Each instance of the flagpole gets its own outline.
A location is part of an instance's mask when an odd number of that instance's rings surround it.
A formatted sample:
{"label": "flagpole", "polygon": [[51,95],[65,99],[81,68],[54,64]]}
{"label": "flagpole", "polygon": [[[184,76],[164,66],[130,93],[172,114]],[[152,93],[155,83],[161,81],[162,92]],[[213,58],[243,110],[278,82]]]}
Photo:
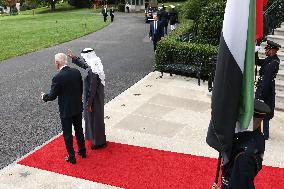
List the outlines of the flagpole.
{"label": "flagpole", "polygon": [[221,153],[219,153],[218,161],[217,166],[216,174],[214,182],[212,186],[212,189],[219,189],[218,184],[219,177],[220,171],[221,162],[222,156],[221,158]]}

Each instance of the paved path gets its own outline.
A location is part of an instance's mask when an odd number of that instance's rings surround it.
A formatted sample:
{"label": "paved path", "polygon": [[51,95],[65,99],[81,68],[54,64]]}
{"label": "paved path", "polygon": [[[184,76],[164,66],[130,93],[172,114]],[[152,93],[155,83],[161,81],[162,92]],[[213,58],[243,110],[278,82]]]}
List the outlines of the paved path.
{"label": "paved path", "polygon": [[50,89],[51,79],[56,71],[53,65],[54,55],[59,52],[66,52],[68,47],[78,54],[84,47],[91,47],[95,49],[97,54],[102,60],[106,75],[106,102],[111,100],[123,91],[131,86],[153,70],[153,54],[152,45],[146,37],[148,32],[149,25],[144,23],[144,18],[142,14],[121,14],[117,13],[113,24],[97,32],[73,41],[25,55],[0,62],[0,145],[0,169],[9,164],[59,133],[61,130],[58,112],[57,102],[44,103],[39,99],[40,91],[46,92]]}

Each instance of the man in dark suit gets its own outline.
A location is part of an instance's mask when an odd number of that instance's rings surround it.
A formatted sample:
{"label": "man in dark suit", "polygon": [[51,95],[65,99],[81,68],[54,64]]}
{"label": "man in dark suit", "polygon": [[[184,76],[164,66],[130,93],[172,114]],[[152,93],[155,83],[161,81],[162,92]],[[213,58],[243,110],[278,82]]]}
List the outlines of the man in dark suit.
{"label": "man in dark suit", "polygon": [[109,12],[110,12],[111,20],[112,23],[114,19],[114,8],[112,6]]}
{"label": "man in dark suit", "polygon": [[55,100],[58,96],[58,102],[61,122],[62,126],[63,134],[68,155],[65,159],[68,162],[75,164],[76,162],[75,154],[73,146],[72,123],[74,126],[75,134],[79,150],[78,153],[82,158],[86,158],[86,151],[83,131],[82,124],[82,116],[83,106],[82,102],[83,84],[81,73],[77,69],[68,67],[67,64],[67,57],[64,53],[59,53],[55,55],[55,60],[54,64],[57,70],[61,70],[53,78],[50,92],[47,94],[43,93],[41,94],[42,98],[45,102]]}
{"label": "man in dark suit", "polygon": [[168,26],[169,19],[169,15],[167,11],[166,10],[165,6],[163,4],[162,7],[160,11],[159,12],[159,16],[160,14],[159,20],[162,21],[164,29],[164,34],[167,34]]}
{"label": "man in dark suit", "polygon": [[101,14],[102,14],[104,18],[104,22],[108,21],[107,20],[108,13],[107,6],[106,4],[102,9]]}
{"label": "man in dark suit", "polygon": [[154,21],[150,23],[150,29],[149,36],[151,41],[152,39],[154,47],[154,51],[156,50],[156,46],[159,40],[160,41],[161,39],[164,35],[164,29],[162,21],[159,21],[157,16],[155,13],[153,16]]}

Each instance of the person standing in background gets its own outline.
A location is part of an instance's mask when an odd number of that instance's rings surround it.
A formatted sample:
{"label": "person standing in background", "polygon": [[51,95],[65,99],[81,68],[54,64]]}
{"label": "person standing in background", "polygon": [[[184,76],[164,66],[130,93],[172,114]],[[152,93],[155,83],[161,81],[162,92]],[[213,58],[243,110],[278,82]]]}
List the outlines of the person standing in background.
{"label": "person standing in background", "polygon": [[126,6],[126,10],[128,14],[130,11],[130,6],[128,2],[127,1],[125,8]]}
{"label": "person standing in background", "polygon": [[111,22],[113,22],[114,18],[114,10],[113,6],[110,10]]}
{"label": "person standing in background", "polygon": [[178,17],[176,9],[175,11],[175,6],[171,5],[171,10],[169,12],[169,19],[171,30],[171,31],[175,29],[176,28],[176,24],[178,21]]}
{"label": "person standing in background", "polygon": [[104,18],[104,22],[108,21],[107,20],[108,13],[106,12],[108,12],[107,7],[107,5],[105,5],[102,9],[101,15],[102,14]]}
{"label": "person standing in background", "polygon": [[156,51],[156,47],[159,40],[160,41],[161,39],[164,35],[163,31],[164,29],[162,21],[159,21],[158,18],[157,14],[153,14],[153,17],[154,21],[150,23],[150,29],[149,36],[151,41],[152,39],[154,47],[154,51]]}

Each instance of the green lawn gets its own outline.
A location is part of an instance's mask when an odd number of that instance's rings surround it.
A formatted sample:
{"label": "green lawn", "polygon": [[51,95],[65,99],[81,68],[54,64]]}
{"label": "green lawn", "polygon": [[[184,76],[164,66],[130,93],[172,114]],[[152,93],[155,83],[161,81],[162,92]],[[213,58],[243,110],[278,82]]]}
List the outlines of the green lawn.
{"label": "green lawn", "polygon": [[0,17],[0,61],[12,57],[17,56],[58,44],[74,39],[96,31],[108,25],[110,22],[104,23],[102,16],[95,14],[89,14],[95,11],[88,9],[77,9],[61,7],[54,13],[49,13],[49,9],[45,8],[35,9],[35,16],[32,15],[32,11],[21,12],[21,14],[16,16],[6,16]]}

